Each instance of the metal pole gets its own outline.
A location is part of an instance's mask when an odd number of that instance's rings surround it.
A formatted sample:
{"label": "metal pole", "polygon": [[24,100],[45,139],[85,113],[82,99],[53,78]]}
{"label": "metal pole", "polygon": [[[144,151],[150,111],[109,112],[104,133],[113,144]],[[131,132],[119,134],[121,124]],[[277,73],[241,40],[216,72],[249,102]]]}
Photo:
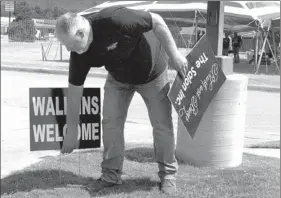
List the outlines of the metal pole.
{"label": "metal pole", "polygon": [[264,51],[267,38],[269,33],[270,25],[269,25],[266,33],[265,38],[263,41],[263,44],[260,57],[259,58],[259,59],[256,72],[254,73],[257,74],[258,73],[261,61],[262,57]]}
{"label": "metal pole", "polygon": [[10,28],[11,16],[11,12],[9,10],[9,26]]}
{"label": "metal pole", "polygon": [[258,57],[259,51],[258,53],[259,49],[259,36],[260,32],[259,27],[256,33],[256,37],[255,50],[255,65],[254,63],[255,67],[255,71],[257,69]]}
{"label": "metal pole", "polygon": [[271,28],[272,34],[273,43],[273,47],[275,58],[277,56],[276,43],[275,36],[275,32],[273,27]]}
{"label": "metal pole", "polygon": [[60,42],[60,61],[62,61],[62,44]]}
{"label": "metal pole", "polygon": [[80,160],[80,151],[78,151],[79,159],[78,157],[79,162],[78,167],[79,167],[79,171],[78,175],[80,176],[80,165],[81,167]]}
{"label": "metal pole", "polygon": [[62,183],[62,179],[61,168],[62,164],[61,153],[60,154],[60,159],[59,172],[59,180],[60,186]]}
{"label": "metal pole", "polygon": [[197,43],[198,39],[198,32],[197,34],[198,30],[198,19],[197,12],[198,12],[196,9],[195,14],[195,43]]}
{"label": "metal pole", "polygon": [[279,73],[280,73],[280,71],[277,61],[275,54],[274,54],[272,49],[271,46],[271,45],[268,39],[266,37],[266,40],[268,44],[270,50],[273,56],[275,64],[276,64],[276,67]]}

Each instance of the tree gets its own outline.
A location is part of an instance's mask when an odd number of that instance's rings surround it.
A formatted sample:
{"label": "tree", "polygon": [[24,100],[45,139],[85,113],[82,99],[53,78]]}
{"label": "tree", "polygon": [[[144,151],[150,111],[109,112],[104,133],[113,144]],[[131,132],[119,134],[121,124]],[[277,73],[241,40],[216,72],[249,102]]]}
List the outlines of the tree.
{"label": "tree", "polygon": [[43,11],[39,6],[35,6],[34,9],[36,16],[34,16],[34,18],[41,19],[46,18],[43,16],[45,16]]}
{"label": "tree", "polygon": [[15,17],[19,19],[19,20],[26,19],[36,18],[37,19],[55,19],[67,12],[65,9],[55,6],[54,8],[46,8],[44,9],[38,6],[33,7],[29,5],[29,4],[25,2],[19,1],[20,2],[16,2],[15,11],[14,13]]}
{"label": "tree", "polygon": [[48,8],[47,8],[43,10],[45,18],[48,19],[52,19],[52,9]]}
{"label": "tree", "polygon": [[16,4],[14,13],[15,17],[21,20],[22,19],[31,19],[34,14],[34,10],[25,2],[20,2],[22,1],[16,3]]}
{"label": "tree", "polygon": [[29,19],[24,19],[20,20],[14,20],[10,25],[8,33],[9,39],[9,40],[23,42],[34,42],[35,40],[35,36],[36,32],[34,24],[34,21]]}
{"label": "tree", "polygon": [[62,15],[63,14],[67,12],[65,9],[58,8],[57,6],[53,8],[53,18],[55,19]]}

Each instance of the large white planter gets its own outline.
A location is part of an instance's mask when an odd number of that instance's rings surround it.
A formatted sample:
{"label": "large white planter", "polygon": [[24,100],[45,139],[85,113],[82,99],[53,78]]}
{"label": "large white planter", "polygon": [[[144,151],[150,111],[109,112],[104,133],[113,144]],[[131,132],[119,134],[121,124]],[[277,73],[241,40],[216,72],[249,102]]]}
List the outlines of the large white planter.
{"label": "large white planter", "polygon": [[227,79],[212,101],[204,114],[193,139],[191,137],[183,125],[180,119],[178,121],[177,143],[176,154],[177,158],[182,162],[198,166],[230,167],[234,167],[240,165],[242,162],[244,140],[245,122],[247,91],[248,78],[242,75],[235,74],[231,75],[227,75]]}

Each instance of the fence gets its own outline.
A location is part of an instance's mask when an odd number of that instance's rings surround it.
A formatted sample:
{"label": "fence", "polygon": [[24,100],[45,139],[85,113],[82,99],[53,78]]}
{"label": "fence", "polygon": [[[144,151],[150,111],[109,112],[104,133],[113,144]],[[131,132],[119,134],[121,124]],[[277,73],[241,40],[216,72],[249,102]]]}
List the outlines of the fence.
{"label": "fence", "polygon": [[15,38],[15,36],[6,34],[1,34],[1,60],[2,64],[13,63],[19,65],[25,65],[26,63],[31,64],[42,64],[47,62],[45,61],[51,62],[54,66],[63,60],[64,62],[69,60],[69,53],[64,46],[61,46],[59,42],[53,33],[47,33],[45,34],[41,34],[42,36],[35,35],[35,39],[28,39],[31,37],[27,37],[24,41],[19,41],[10,38]]}

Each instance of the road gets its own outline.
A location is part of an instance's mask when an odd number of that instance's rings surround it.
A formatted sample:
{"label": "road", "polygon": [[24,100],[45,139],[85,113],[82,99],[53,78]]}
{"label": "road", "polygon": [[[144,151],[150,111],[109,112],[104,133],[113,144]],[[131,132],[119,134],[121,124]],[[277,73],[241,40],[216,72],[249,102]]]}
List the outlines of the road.
{"label": "road", "polygon": [[[38,161],[47,155],[57,155],[58,151],[51,151],[29,152],[29,88],[34,87],[67,87],[68,80],[66,75],[57,75],[16,72],[1,71],[1,171],[1,178],[13,170],[17,170]],[[274,140],[280,140],[280,93],[273,93],[253,91],[248,91],[247,110],[246,116],[245,137],[245,145],[249,144]],[[128,114],[128,117],[125,129],[125,138],[127,142],[152,143],[152,129],[149,122],[145,105],[140,96],[136,94],[132,101]],[[106,79],[98,78],[88,78],[85,83],[85,87],[103,87]],[[175,129],[177,124],[177,120],[175,112],[173,113]],[[103,88],[101,95],[103,99]]]}
{"label": "road", "polygon": [[[46,58],[50,61],[56,60],[60,60],[60,51],[59,42],[55,41],[47,41],[25,42],[8,42],[8,40],[7,36],[3,36],[5,37],[1,39],[1,62],[16,64],[21,65],[25,65],[29,63],[35,63],[40,64],[40,61],[42,64],[42,48],[43,46],[45,53],[46,51]],[[69,53],[64,46],[62,49],[62,56],[63,60],[68,60],[69,58]],[[47,54],[47,48],[49,49]],[[22,53],[17,53],[20,51]]]}

